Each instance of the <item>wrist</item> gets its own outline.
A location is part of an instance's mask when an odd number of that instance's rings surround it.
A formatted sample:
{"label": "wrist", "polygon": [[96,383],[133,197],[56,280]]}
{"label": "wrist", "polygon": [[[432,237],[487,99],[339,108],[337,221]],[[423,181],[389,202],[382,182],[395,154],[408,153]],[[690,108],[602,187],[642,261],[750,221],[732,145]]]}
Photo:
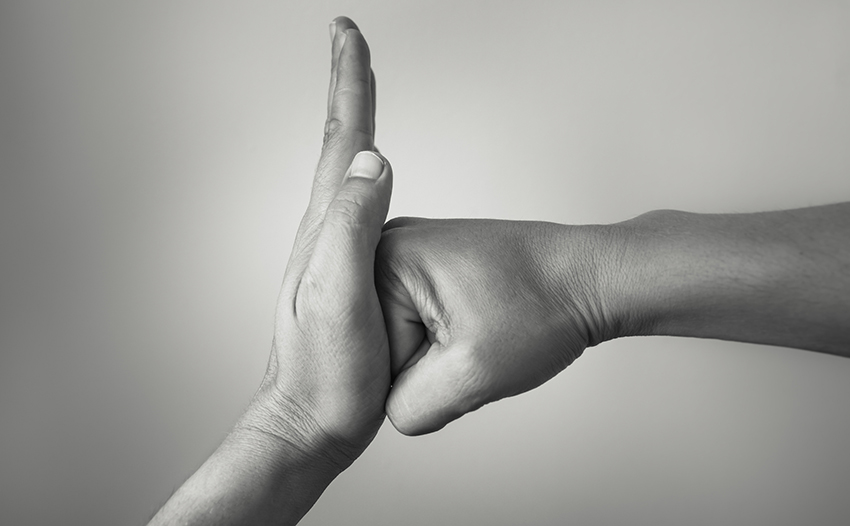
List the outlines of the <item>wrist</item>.
{"label": "wrist", "polygon": [[688,266],[669,258],[676,253],[664,244],[676,237],[676,225],[681,225],[684,213],[672,210],[656,210],[625,221],[600,227],[601,235],[607,239],[609,250],[600,255],[599,266],[601,270],[600,285],[606,313],[615,337],[641,336],[658,334],[667,317],[666,305],[674,301],[675,291],[686,289],[685,276]]}
{"label": "wrist", "polygon": [[643,291],[638,287],[644,282],[636,276],[634,269],[636,262],[636,258],[631,248],[633,243],[640,244],[634,231],[636,227],[629,222],[604,225],[584,225],[579,227],[588,239],[585,245],[587,254],[583,257],[591,267],[587,278],[593,290],[592,301],[598,334],[597,344],[602,342],[624,337],[645,334],[652,322],[643,302]]}
{"label": "wrist", "polygon": [[684,213],[666,210],[645,214],[624,222],[606,225],[554,225],[546,244],[542,266],[549,269],[550,280],[562,319],[569,320],[579,317],[585,324],[588,347],[621,337],[660,334],[665,322],[669,321],[667,303],[674,300],[678,290],[686,290],[687,264],[669,258],[671,251],[663,246],[675,225],[681,223]]}
{"label": "wrist", "polygon": [[312,469],[320,472],[331,480],[350,465],[360,453],[360,449],[342,439],[327,432],[321,427],[316,418],[316,412],[308,400],[301,400],[296,396],[291,396],[274,386],[274,382],[267,381],[263,384],[234,428],[234,435],[239,436],[263,445],[265,457],[274,464],[281,464],[286,467],[308,465]]}
{"label": "wrist", "polygon": [[[606,294],[613,318],[618,321],[618,337],[660,335],[712,337],[704,330],[713,324],[711,318],[723,315],[723,307],[749,279],[758,280],[758,270],[739,258],[744,251],[730,245],[724,234],[728,226],[711,224],[716,216],[671,210],[655,210],[625,221],[604,227],[616,248],[615,252],[607,254],[608,262]],[[728,275],[727,269],[742,269],[750,266],[753,271],[746,277]]]}
{"label": "wrist", "polygon": [[271,408],[259,392],[237,424],[218,448],[194,474],[175,493],[151,521],[150,525],[169,524],[217,524],[217,518],[226,517],[231,524],[296,524],[307,512],[344,467],[333,455],[326,454],[331,448],[322,449],[320,440],[311,437],[310,433],[294,424],[282,427],[270,413]]}
{"label": "wrist", "polygon": [[635,323],[630,310],[623,305],[622,289],[626,286],[622,260],[625,249],[625,236],[621,229],[613,225],[565,225],[544,223],[542,230],[546,239],[541,245],[541,266],[548,290],[552,291],[553,302],[561,320],[568,324],[573,324],[578,320],[584,329],[583,339],[586,346],[591,347],[606,341],[630,334]]}

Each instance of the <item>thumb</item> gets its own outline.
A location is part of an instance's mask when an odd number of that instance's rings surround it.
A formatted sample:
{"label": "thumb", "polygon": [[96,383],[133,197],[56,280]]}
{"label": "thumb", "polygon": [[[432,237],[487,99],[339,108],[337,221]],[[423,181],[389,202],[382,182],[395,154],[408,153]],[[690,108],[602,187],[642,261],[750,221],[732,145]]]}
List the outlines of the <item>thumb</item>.
{"label": "thumb", "polygon": [[435,341],[415,364],[404,370],[396,377],[387,399],[385,411],[396,429],[406,435],[419,435],[439,430],[447,424],[469,412],[477,409],[489,401],[486,397],[485,384],[481,368],[476,366],[470,347],[459,344],[444,346]]}
{"label": "thumb", "polygon": [[315,279],[319,280],[330,290],[343,291],[366,286],[373,291],[375,251],[381,236],[381,229],[388,212],[392,188],[392,169],[388,161],[380,154],[372,151],[361,151],[354,158],[336,195],[327,208],[321,230],[317,238],[307,271]]}

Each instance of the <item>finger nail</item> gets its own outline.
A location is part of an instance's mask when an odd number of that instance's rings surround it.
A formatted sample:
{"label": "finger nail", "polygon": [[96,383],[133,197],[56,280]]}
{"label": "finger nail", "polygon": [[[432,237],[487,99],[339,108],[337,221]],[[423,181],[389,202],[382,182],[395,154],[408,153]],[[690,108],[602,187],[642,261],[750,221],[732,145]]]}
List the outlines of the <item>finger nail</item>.
{"label": "finger nail", "polygon": [[358,177],[373,180],[378,179],[383,172],[384,164],[383,160],[376,154],[370,151],[361,151],[354,158],[351,165],[349,177]]}
{"label": "finger nail", "polygon": [[336,24],[335,20],[330,23],[329,28],[331,42],[333,42],[335,37],[336,31]]}

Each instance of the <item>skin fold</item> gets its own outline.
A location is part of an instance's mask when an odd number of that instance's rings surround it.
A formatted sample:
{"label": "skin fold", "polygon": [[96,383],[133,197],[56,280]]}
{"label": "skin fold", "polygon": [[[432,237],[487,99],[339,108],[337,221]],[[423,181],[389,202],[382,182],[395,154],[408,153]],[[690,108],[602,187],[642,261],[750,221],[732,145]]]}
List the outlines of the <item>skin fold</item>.
{"label": "skin fold", "polygon": [[723,339],[806,349],[850,357],[850,202],[834,205],[766,213],[715,215],[658,210],[619,224],[574,226],[518,221],[397,219],[386,224],[378,252],[378,285],[389,337],[394,378],[386,413],[399,431],[409,435],[435,431],[453,420],[492,401],[535,388],[571,364],[586,348],[614,338],[642,335],[667,335]]}
{"label": "skin fold", "polygon": [[374,151],[374,83],[368,46],[354,22],[341,16],[331,24],[332,67],[324,145],[315,176],[309,205],[298,230],[278,301],[274,339],[267,373],[253,401],[222,445],[174,494],[149,524],[295,524],[306,513],[330,482],[356,459],[374,437],[384,420],[384,406],[390,383],[390,360],[385,327],[374,284],[374,256],[389,206],[393,175],[388,161]]}
{"label": "skin fold", "polygon": [[531,390],[561,372],[589,348],[615,338],[645,335],[675,335],[763,343],[850,356],[850,203],[768,213],[716,215],[657,210],[618,224],[570,226],[550,223],[491,220],[397,218],[385,224],[394,179],[390,163],[374,150],[375,86],[367,43],[353,21],[342,17],[331,23],[332,61],[324,142],[307,209],[300,225],[279,296],[272,349],[267,372],[253,400],[224,442],[151,519],[151,525],[180,524],[297,524],[331,482],[359,456],[374,438],[387,415],[400,432],[411,435],[432,432],[489,402]]}

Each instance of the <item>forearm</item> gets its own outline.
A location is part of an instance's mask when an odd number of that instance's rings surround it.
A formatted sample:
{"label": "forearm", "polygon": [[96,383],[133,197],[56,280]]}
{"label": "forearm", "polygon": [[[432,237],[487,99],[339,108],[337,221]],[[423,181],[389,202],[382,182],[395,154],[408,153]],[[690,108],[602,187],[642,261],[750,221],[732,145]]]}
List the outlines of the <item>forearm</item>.
{"label": "forearm", "polygon": [[237,425],[216,451],[175,493],[151,521],[150,525],[180,524],[191,525],[295,525],[311,507],[334,478],[346,466],[346,461],[339,462],[321,443],[304,437],[303,430],[288,432],[281,429],[280,422],[270,422],[269,413],[255,400]]}
{"label": "forearm", "polygon": [[616,264],[610,266],[609,275],[601,284],[607,298],[605,311],[609,320],[616,320],[618,335],[671,335],[723,339],[807,349],[850,356],[850,203],[768,213],[711,215],[666,211],[655,212],[603,229],[619,241],[608,244]]}

